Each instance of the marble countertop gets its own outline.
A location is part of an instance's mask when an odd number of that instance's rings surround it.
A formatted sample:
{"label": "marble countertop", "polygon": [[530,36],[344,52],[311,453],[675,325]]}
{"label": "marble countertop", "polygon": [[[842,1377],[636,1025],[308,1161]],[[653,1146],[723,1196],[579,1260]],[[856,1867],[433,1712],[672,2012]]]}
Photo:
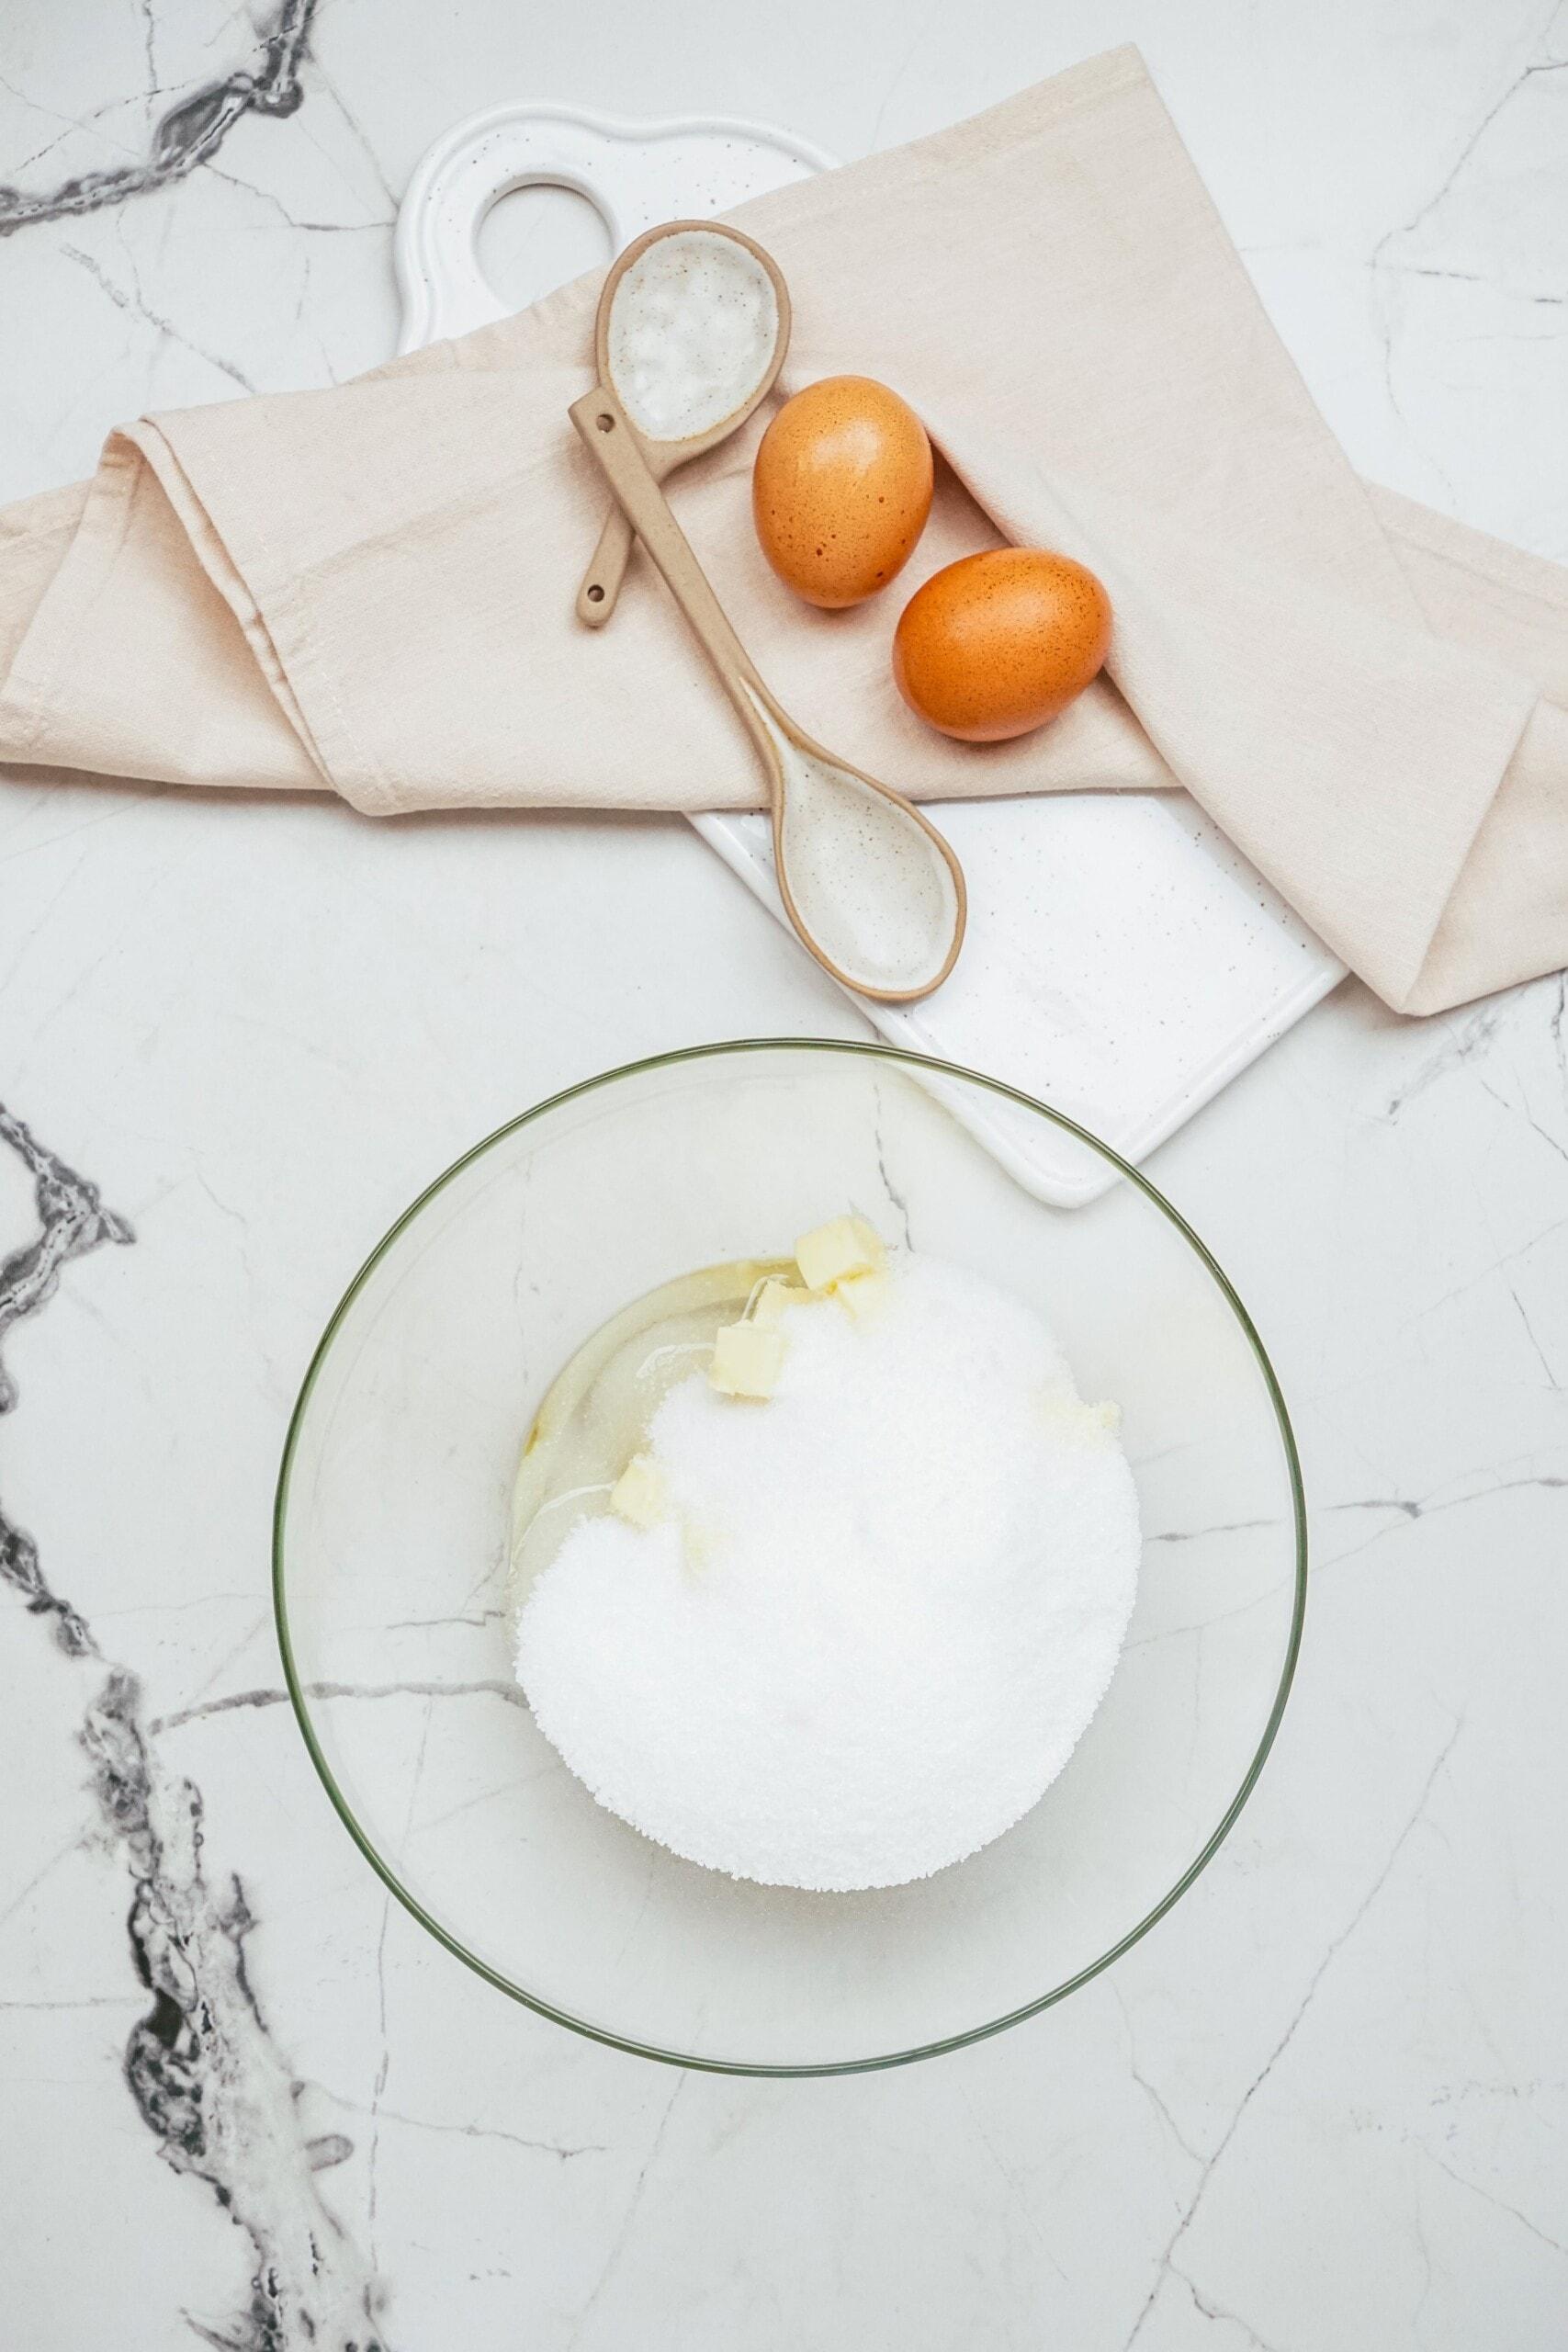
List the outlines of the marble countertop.
{"label": "marble countertop", "polygon": [[[267,1592],[270,1497],[286,1417],[315,1336],[365,1248],[434,1170],[518,1107],[594,1069],[711,1035],[861,1032],[856,1014],[679,821],[572,819],[357,820],[343,807],[0,777],[0,1403],[6,1834],[0,1845],[0,2342],[43,2352],[526,2346],[546,2352],[768,2346],[1244,2352],[1546,2352],[1568,2340],[1568,2034],[1563,2009],[1568,1300],[1568,1029],[1561,978],[1416,1025],[1348,984],[1155,1157],[1151,1172],[1217,1248],[1256,1311],[1293,1406],[1312,1498],[1316,1562],[1303,1669],[1274,1758],[1228,1846],[1156,1932],[1064,2007],[986,2045],[890,2075],[783,2085],[679,2074],[596,2048],[512,2006],[454,1963],[381,1891],[331,1815],[283,1700]],[[780,121],[846,156],[919,134],[1119,39],[1138,40],[1310,388],[1363,471],[1545,554],[1568,560],[1568,6],[1296,0],[983,0],[947,15],[872,0],[520,11],[511,0],[11,0],[0,38],[0,499],[83,474],[113,422],[145,409],[344,378],[394,347],[390,231],[398,190],[435,133],[499,96],[547,98],[644,118],[702,109]],[[516,298],[595,258],[594,232],[559,197],[502,208],[488,259]]]}

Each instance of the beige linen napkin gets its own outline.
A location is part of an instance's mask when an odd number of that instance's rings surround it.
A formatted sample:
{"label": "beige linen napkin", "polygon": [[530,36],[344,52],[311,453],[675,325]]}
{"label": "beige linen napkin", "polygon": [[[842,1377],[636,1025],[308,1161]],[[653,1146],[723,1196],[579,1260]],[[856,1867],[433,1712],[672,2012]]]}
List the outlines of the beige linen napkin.
{"label": "beige linen napkin", "polygon": [[[765,676],[813,733],[919,797],[1182,784],[1335,949],[1394,1007],[1429,1012],[1568,961],[1568,575],[1359,483],[1325,426],[1260,307],[1135,51],[1118,50],[939,135],[752,202],[735,216],[778,256],[795,299],[795,334],[783,390],[838,370],[886,379],[922,413],[952,469],[916,560],[890,595],[843,616],[803,608],[767,572],[751,531],[746,484],[762,419],[672,483],[672,500]],[[596,279],[585,279],[508,321],[332,390],[240,401],[144,420],[110,438],[96,480],[0,514],[0,759],[205,785],[335,789],[365,812],[499,804],[697,808],[750,805],[760,790],[752,755],[693,640],[640,556],[608,628],[581,628],[572,602],[605,502],[565,414],[588,380]],[[948,743],[906,713],[888,677],[888,637],[905,594],[925,571],[998,536],[1070,551],[1105,579],[1117,612],[1110,676],[1039,735],[984,750]]]}

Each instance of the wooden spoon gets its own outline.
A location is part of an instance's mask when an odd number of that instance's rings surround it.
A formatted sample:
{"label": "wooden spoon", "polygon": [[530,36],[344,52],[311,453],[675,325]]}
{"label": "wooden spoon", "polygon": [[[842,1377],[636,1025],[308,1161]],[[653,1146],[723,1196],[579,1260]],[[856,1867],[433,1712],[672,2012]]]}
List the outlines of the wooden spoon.
{"label": "wooden spoon", "polygon": [[905,1002],[929,993],[947,977],[957,957],[966,921],[966,893],[962,871],[951,846],[916,808],[890,787],[838,760],[791,721],[760,677],[668,505],[638,435],[608,379],[570,406],[572,422],[711,661],[750,736],[769,779],[776,876],[786,913],[806,947],[840,983],[880,1002]]}
{"label": "wooden spoon", "polygon": [[[638,439],[649,473],[660,482],[679,466],[719,445],[743,424],[773,387],[787,350],[793,316],[784,279],[769,254],[739,232],[705,221],[679,220],[660,225],[634,241],[619,257],[604,280],[596,315],[595,356],[601,383],[617,385],[612,349],[612,318],[638,298],[639,263],[651,247],[673,237],[688,237],[700,248],[704,238],[725,238],[751,254],[772,288],[772,318],[760,317],[759,326],[773,328],[771,347],[764,333],[758,337],[754,354],[755,376],[744,363],[744,352],[735,352],[736,368],[716,400],[733,394],[733,403],[703,429],[665,437],[649,431],[646,415]],[[613,504],[577,597],[577,616],[589,627],[601,627],[613,614],[635,536],[620,504]],[[631,415],[638,414],[635,388],[623,382],[618,389]]]}

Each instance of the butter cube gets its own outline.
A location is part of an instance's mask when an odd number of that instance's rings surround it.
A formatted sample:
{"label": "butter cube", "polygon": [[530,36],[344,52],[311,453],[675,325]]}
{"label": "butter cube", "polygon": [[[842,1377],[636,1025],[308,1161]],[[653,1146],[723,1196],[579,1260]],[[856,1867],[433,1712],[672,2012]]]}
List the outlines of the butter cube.
{"label": "butter cube", "polygon": [[784,1343],[782,1330],[761,1327],[752,1320],[722,1327],[716,1333],[708,1374],[710,1385],[719,1393],[732,1396],[762,1399],[772,1396],[782,1365]]}
{"label": "butter cube", "polygon": [[832,1219],[802,1238],[795,1246],[796,1261],[805,1283],[814,1292],[827,1291],[855,1277],[881,1272],[886,1264],[886,1250],[874,1227],[863,1216],[846,1216]]}
{"label": "butter cube", "polygon": [[886,1297],[891,1286],[885,1272],[871,1272],[845,1278],[834,1286],[832,1295],[859,1320],[863,1320],[876,1312]]}
{"label": "butter cube", "polygon": [[804,1286],[777,1277],[769,1277],[760,1289],[751,1306],[748,1319],[758,1329],[770,1329],[776,1328],[784,1307],[807,1302],[810,1295]]}
{"label": "butter cube", "polygon": [[685,1567],[692,1576],[700,1576],[710,1566],[720,1547],[719,1536],[712,1525],[685,1520],[682,1526]]}
{"label": "butter cube", "polygon": [[1070,1382],[1053,1382],[1042,1393],[1042,1405],[1047,1419],[1059,1434],[1089,1442],[1118,1433],[1122,1418],[1120,1406],[1111,1401],[1087,1403],[1079,1398]]}
{"label": "butter cube", "polygon": [[633,1526],[647,1531],[669,1514],[670,1501],[667,1484],[660,1467],[648,1454],[633,1454],[610,1494],[610,1508],[615,1514]]}

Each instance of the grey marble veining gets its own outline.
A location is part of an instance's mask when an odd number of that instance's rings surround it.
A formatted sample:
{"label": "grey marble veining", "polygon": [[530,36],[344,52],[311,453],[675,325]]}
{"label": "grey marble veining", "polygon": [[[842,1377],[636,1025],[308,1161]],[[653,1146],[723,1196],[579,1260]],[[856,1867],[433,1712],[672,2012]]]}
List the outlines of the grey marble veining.
{"label": "grey marble veining", "polygon": [[[837,2085],[735,2084],[669,2074],[592,2048],[504,2002],[437,1950],[363,1866],[311,1774],[282,1685],[267,1598],[266,1528],[283,1430],[306,1361],[351,1267],[434,1170],[511,1114],[592,1070],[716,1034],[853,1034],[854,1017],[683,828],[650,820],[456,819],[378,828],[326,805],[0,775],[0,1096],[27,1114],[0,1126],[1,1765],[11,1797],[0,1858],[0,2342],[40,2352],[464,2346],[479,2352],[718,2352],[774,2341],[889,2352],[1066,2345],[1075,2352],[1557,2350],[1568,2335],[1568,2042],[1562,2030],[1564,1526],[1568,1507],[1568,1048],[1561,979],[1423,1025],[1398,1023],[1350,983],[1157,1156],[1152,1170],[1236,1277],[1284,1381],[1318,1510],[1303,1669],[1270,1765],[1225,1849],[1153,1936],[1048,2018],[940,2064]],[[14,0],[0,17],[1,314],[0,498],[82,477],[114,424],[152,408],[331,381],[385,360],[398,332],[389,251],[397,195],[423,148],[460,116],[503,98],[548,98],[640,119],[706,109],[776,119],[844,155],[919,134],[1121,38],[1138,40],[1277,324],[1359,469],[1551,557],[1567,556],[1568,5],[1246,7],[995,0],[917,21],[896,1],[687,0],[681,11],[520,12],[508,1]],[[411,1625],[406,1674],[355,1696],[420,1722],[431,1663]],[[459,1678],[491,1687],[483,1626],[441,1631]],[[1151,1575],[1203,1532],[1177,1510],[1152,1522]],[[1224,1635],[1180,1623],[1201,1692]]]}
{"label": "grey marble veining", "polygon": [[344,2133],[307,2136],[300,2121],[298,2083],[273,2041],[246,1972],[246,1939],[254,1922],[240,1878],[214,1886],[202,1867],[202,1798],[190,1780],[164,1771],[140,1723],[141,1691],[133,1675],[114,1668],[85,1714],[83,1732],[99,1804],[122,1845],[133,1889],[129,1922],[130,1951],[152,2004],[131,2033],[124,2059],[127,2086],[166,2164],[203,2182],[253,2244],[255,2263],[249,2310],[222,2328],[192,2319],[193,2332],[229,2352],[280,2352],[305,2340],[330,2352],[384,2352],[377,2313],[380,2292],[352,2237],[321,2200],[315,2176],[351,2156],[354,2143]]}
{"label": "grey marble veining", "polygon": [[[241,68],[182,98],[157,121],[146,159],[72,176],[49,191],[36,192],[0,185],[0,237],[36,223],[58,220],[119,205],[138,196],[169,187],[216,157],[233,127],[249,113],[286,119],[297,110],[304,96],[300,70],[317,0],[280,0],[274,19],[260,34],[260,57],[255,68]],[[147,16],[149,42],[153,20],[150,5]]]}
{"label": "grey marble veining", "polygon": [[[33,1535],[12,1522],[0,1504],[0,1577],[94,1683],[79,1732],[102,1822],[121,1857],[130,1890],[126,1960],[150,2003],[131,2030],[122,2060],[126,2087],[165,2164],[201,2181],[253,2244],[255,2263],[249,2310],[220,2328],[191,2315],[192,2333],[226,2352],[281,2352],[306,2340],[326,2352],[384,2352],[377,2320],[378,2287],[350,2236],[321,2201],[314,2176],[353,2153],[344,2134],[307,2137],[299,2117],[299,2085],[273,2040],[247,1973],[246,1941],[254,1917],[240,1877],[214,1885],[203,1866],[203,1800],[195,1783],[161,1765],[135,1673],[107,1659],[81,1611],[49,1585]],[[102,1206],[96,1187],[37,1141],[24,1123],[0,1103],[0,1136],[35,1179],[39,1233],[0,1262],[0,1336],[48,1305],[68,1263],[106,1243],[130,1244],[130,1225]],[[0,1357],[0,1412],[17,1408],[17,1389]]]}

